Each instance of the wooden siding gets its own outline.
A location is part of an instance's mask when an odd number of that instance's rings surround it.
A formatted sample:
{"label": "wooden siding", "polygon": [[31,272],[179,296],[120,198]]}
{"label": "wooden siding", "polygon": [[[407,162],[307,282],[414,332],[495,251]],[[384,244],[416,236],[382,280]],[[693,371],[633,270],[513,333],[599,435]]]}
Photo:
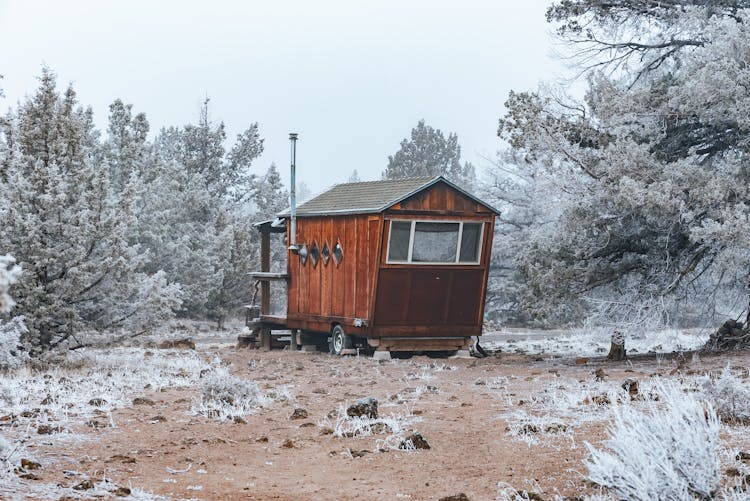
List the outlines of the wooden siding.
{"label": "wooden siding", "polygon": [[[293,328],[328,331],[331,324],[337,322],[350,327],[347,332],[364,334],[364,329],[354,327],[354,319],[369,319],[374,306],[374,287],[378,264],[382,231],[382,216],[353,215],[345,216],[306,217],[297,219],[297,245],[307,244],[308,252],[316,243],[320,252],[327,242],[331,255],[327,265],[321,257],[314,267],[311,258],[303,265],[299,256],[289,252],[288,325]],[[332,251],[338,241],[341,245],[344,255],[337,267]]]}
{"label": "wooden siding", "polygon": [[493,214],[492,210],[484,205],[465,196],[444,183],[439,183],[415,194],[403,201],[389,208],[388,212],[398,213],[399,212],[430,212],[436,215],[450,213],[466,215],[477,214]]}
{"label": "wooden siding", "polygon": [[[410,197],[380,214],[301,217],[297,219],[297,245],[307,244],[308,252],[314,243],[322,250],[326,242],[331,253],[338,241],[343,249],[343,258],[337,266],[332,254],[327,265],[321,258],[315,267],[309,257],[304,266],[298,255],[289,253],[288,272],[289,276],[287,325],[291,328],[329,332],[333,323],[341,323],[349,334],[378,338],[392,342],[402,338],[417,339],[426,342],[436,337],[450,337],[459,339],[481,334],[495,214],[491,209],[443,183],[438,183]],[[485,222],[479,264],[386,264],[386,252],[389,235],[389,222],[393,219]],[[367,326],[355,326],[355,319],[367,320]]]}

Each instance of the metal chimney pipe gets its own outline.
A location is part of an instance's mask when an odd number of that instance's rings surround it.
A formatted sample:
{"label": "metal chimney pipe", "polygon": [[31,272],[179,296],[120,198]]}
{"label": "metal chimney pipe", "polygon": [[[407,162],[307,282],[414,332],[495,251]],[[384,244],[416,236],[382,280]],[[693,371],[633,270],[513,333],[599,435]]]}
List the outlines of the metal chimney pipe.
{"label": "metal chimney pipe", "polygon": [[298,133],[290,133],[289,137],[291,144],[291,167],[290,194],[291,216],[290,240],[288,249],[295,253],[298,251],[296,243],[296,142],[298,137]]}

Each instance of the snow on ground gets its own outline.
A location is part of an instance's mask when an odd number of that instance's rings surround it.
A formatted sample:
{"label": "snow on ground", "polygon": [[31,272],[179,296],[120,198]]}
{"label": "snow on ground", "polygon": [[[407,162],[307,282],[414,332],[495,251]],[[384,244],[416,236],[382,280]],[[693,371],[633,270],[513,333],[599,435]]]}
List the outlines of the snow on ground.
{"label": "snow on ground", "polygon": [[[118,348],[105,350],[92,349],[71,353],[65,359],[45,370],[27,367],[6,373],[0,373],[0,460],[0,498],[21,491],[43,497],[78,494],[52,485],[23,482],[14,472],[21,464],[21,460],[34,460],[33,451],[41,445],[53,443],[70,443],[91,440],[90,436],[82,433],[81,427],[96,428],[118,428],[112,413],[115,409],[133,406],[139,398],[148,402],[144,395],[169,389],[201,387],[201,397],[192,400],[191,413],[219,420],[238,419],[256,412],[259,408],[290,397],[287,389],[282,387],[268,394],[263,393],[254,382],[239,379],[229,374],[228,368],[216,354],[213,358],[202,357],[194,351],[160,350],[146,350],[139,348]],[[95,481],[91,495],[114,491],[110,484]],[[133,499],[152,499],[147,492],[132,490]]]}
{"label": "snow on ground", "polygon": [[[609,351],[611,330],[597,329],[545,330],[511,329],[487,331],[481,338],[482,347],[515,353],[556,355],[572,357],[603,356]],[[706,329],[665,329],[665,330],[646,332],[626,337],[626,347],[628,354],[663,353],[681,352],[695,350],[703,346],[708,339],[710,332]]]}

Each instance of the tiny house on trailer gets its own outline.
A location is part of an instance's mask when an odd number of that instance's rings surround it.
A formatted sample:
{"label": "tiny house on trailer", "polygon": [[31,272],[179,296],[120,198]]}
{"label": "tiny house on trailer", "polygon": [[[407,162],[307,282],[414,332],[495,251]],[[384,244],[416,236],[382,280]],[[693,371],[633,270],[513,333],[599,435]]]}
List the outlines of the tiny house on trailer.
{"label": "tiny house on trailer", "polygon": [[[481,335],[485,297],[496,209],[442,177],[434,177],[340,184],[299,206],[296,212],[296,238],[292,238],[289,210],[278,215],[286,224],[264,223],[266,232],[286,230],[287,242],[296,242],[296,248],[287,252],[287,318],[260,318],[302,332],[303,342],[321,345],[330,335],[332,352],[339,355],[357,346],[392,351],[453,351],[467,347],[471,337]],[[283,278],[277,274],[265,273],[270,278]]]}

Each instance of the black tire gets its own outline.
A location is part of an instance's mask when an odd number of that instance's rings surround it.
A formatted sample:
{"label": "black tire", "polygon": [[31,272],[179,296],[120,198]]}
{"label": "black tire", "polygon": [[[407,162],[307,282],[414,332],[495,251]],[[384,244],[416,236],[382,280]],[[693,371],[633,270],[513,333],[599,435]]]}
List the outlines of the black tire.
{"label": "black tire", "polygon": [[341,355],[344,350],[353,348],[353,342],[351,337],[345,333],[343,327],[337,324],[333,328],[331,332],[331,345],[330,350],[333,355]]}

